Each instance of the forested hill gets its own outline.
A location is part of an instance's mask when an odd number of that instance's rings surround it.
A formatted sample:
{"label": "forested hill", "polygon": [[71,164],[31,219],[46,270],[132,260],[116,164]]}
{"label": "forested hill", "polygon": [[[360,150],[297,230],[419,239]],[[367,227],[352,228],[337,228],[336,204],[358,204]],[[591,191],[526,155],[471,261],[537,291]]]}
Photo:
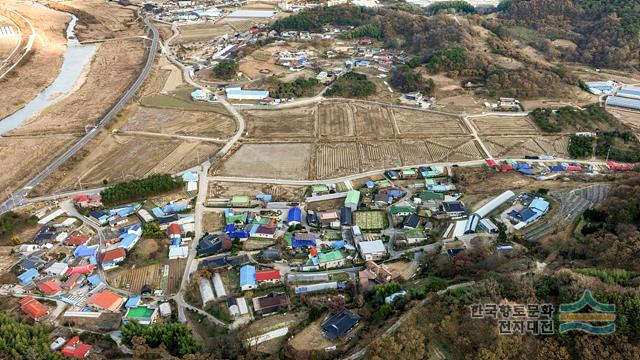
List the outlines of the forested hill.
{"label": "forested hill", "polygon": [[561,39],[571,41],[577,45],[576,52],[564,54],[568,59],[591,64],[596,66],[617,67],[625,67],[631,65],[637,65],[640,51],[640,0],[504,0],[499,4],[500,19],[505,21],[502,25],[523,25],[537,30],[539,34],[551,40]]}

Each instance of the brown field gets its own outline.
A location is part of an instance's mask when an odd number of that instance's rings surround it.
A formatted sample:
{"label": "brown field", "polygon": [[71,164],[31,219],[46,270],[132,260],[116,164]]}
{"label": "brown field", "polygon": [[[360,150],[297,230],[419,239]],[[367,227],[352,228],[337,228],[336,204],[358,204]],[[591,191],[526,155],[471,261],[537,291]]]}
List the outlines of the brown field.
{"label": "brown field", "polygon": [[342,143],[320,144],[316,147],[315,153],[316,159],[316,178],[320,179],[340,177],[353,173],[359,172],[360,164],[360,157],[358,144],[354,142]]}
{"label": "brown field", "polygon": [[133,131],[140,131],[160,133],[218,138],[223,139],[233,135],[236,130],[236,125],[235,121],[232,117],[213,112],[191,111],[172,109],[165,109],[151,108],[140,106],[135,113],[129,120],[122,130]]}
{"label": "brown field", "polygon": [[376,142],[360,143],[360,148],[362,163],[361,170],[364,171],[392,167],[400,165],[401,163],[399,156],[399,152],[395,142],[389,141],[387,142]]}
{"label": "brown field", "polygon": [[225,224],[224,216],[222,212],[203,212],[203,231],[211,233],[222,230]]}
{"label": "brown field", "polygon": [[39,189],[44,192],[74,189],[78,184],[78,178],[82,181],[83,186],[103,186],[103,178],[111,182],[135,179],[154,173],[174,173],[195,166],[205,158],[214,154],[220,148],[216,144],[189,140],[162,138],[157,137],[105,134],[97,137],[81,149],[79,153],[43,182]]}
{"label": "brown field", "polygon": [[180,35],[171,43],[176,43],[189,42],[211,38],[221,36],[226,34],[232,35],[236,31],[225,22],[219,22],[215,24],[207,23],[180,26]]}
{"label": "brown field", "polygon": [[483,141],[494,157],[513,157],[520,158],[526,155],[539,155],[544,154],[558,156],[567,156],[568,138],[560,136],[538,136],[536,137],[488,137]]}
{"label": "brown field", "polygon": [[249,176],[271,178],[306,179],[309,173],[309,164],[311,148],[311,144],[299,143],[301,144],[245,144],[224,163],[219,171],[220,175],[241,176],[245,177]]}
{"label": "brown field", "polygon": [[540,133],[532,122],[526,117],[517,117],[495,116],[487,116],[485,117],[473,118],[472,120],[480,134],[499,135],[534,134]]}
{"label": "brown field", "polygon": [[631,111],[609,107],[607,107],[607,111],[613,115],[622,123],[630,127],[637,133],[640,131],[640,113],[638,112]]}
{"label": "brown field", "polygon": [[395,108],[390,111],[395,118],[399,131],[403,136],[412,137],[434,136],[441,135],[447,136],[468,134],[468,132],[459,117],[440,114],[438,113]]}
{"label": "brown field", "polygon": [[353,116],[349,104],[346,103],[330,102],[321,104],[318,107],[318,112],[319,134],[322,137],[338,137],[342,136],[347,137],[355,136],[355,126]]}
{"label": "brown field", "polygon": [[422,141],[402,141],[397,145],[402,162],[403,165],[411,165],[424,164],[433,161],[433,157],[429,151],[428,147],[426,143]]}
{"label": "brown field", "polygon": [[317,320],[309,325],[303,330],[290,339],[289,342],[294,349],[302,351],[317,350],[322,350],[330,346],[338,344],[329,340],[324,336],[320,324],[322,320]]}
{"label": "brown field", "polygon": [[13,29],[15,33],[12,35],[5,35],[0,37],[0,60],[3,60],[9,56],[20,43],[22,39],[19,35],[18,28],[10,19],[0,16],[0,27],[4,27],[7,26]]}
{"label": "brown field", "polygon": [[305,187],[281,185],[267,184],[241,183],[225,182],[212,182],[209,184],[208,195],[211,198],[229,198],[234,195],[246,195],[254,198],[258,194],[271,194],[273,197],[273,201],[277,201],[298,202],[302,200],[305,192]]}
{"label": "brown field", "polygon": [[359,137],[379,138],[382,137],[393,137],[394,133],[393,125],[387,108],[381,106],[364,103],[352,103],[351,107],[355,121],[355,126]]}
{"label": "brown field", "polygon": [[[181,280],[186,264],[186,259],[179,259],[130,269],[115,269],[107,272],[108,281],[111,286],[126,289],[134,293],[140,293],[141,288],[146,284],[150,285],[153,290],[160,289],[165,291],[165,295],[175,294],[179,289]],[[163,277],[163,267],[168,262],[169,270],[167,277]]]}
{"label": "brown field", "polygon": [[317,107],[299,107],[301,108],[286,109],[274,111],[275,110],[254,110],[242,112],[246,120],[248,137],[265,138],[269,138],[273,137],[280,138],[310,137],[314,136],[315,120]]}

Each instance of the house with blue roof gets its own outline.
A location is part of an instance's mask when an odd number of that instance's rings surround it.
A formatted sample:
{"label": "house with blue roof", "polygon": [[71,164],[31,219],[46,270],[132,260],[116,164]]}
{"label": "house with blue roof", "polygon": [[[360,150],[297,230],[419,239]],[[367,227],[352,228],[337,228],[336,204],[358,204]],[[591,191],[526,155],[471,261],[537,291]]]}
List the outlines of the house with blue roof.
{"label": "house with blue roof", "polygon": [[254,289],[257,287],[256,276],[256,269],[254,265],[245,265],[240,268],[240,287],[242,291]]}
{"label": "house with blue roof", "polygon": [[257,200],[261,200],[267,202],[271,202],[273,198],[273,196],[269,194],[257,194],[256,197]]}
{"label": "house with blue roof", "polygon": [[298,207],[294,207],[289,210],[287,218],[288,224],[290,226],[300,224],[302,221],[302,212],[300,208]]}
{"label": "house with blue roof", "polygon": [[81,245],[74,250],[74,254],[72,254],[76,257],[89,257],[94,256],[98,248],[98,245],[91,246]]}
{"label": "house with blue roof", "polygon": [[166,216],[166,214],[158,207],[154,207],[156,208],[152,208],[151,210],[154,216],[157,218]]}
{"label": "house with blue roof", "polygon": [[20,282],[25,285],[30,283],[31,282],[36,278],[39,276],[39,272],[35,268],[31,268],[23,273],[17,277]]}
{"label": "house with blue roof", "polygon": [[136,295],[131,297],[126,301],[124,306],[128,309],[137,307],[140,303],[141,301],[141,297]]}
{"label": "house with blue roof", "polygon": [[94,287],[98,286],[98,285],[102,284],[102,280],[98,274],[96,274],[89,276],[87,279],[91,286]]}
{"label": "house with blue roof", "polygon": [[119,235],[120,241],[117,245],[117,247],[122,248],[124,248],[126,252],[129,252],[135,245],[140,238],[140,235],[133,233],[125,233],[127,234],[123,234]]}
{"label": "house with blue roof", "polygon": [[161,210],[166,214],[168,214],[177,213],[188,209],[188,206],[183,204],[168,204]]}
{"label": "house with blue roof", "polygon": [[195,172],[187,172],[182,175],[182,179],[184,182],[197,181],[198,181],[198,174]]}

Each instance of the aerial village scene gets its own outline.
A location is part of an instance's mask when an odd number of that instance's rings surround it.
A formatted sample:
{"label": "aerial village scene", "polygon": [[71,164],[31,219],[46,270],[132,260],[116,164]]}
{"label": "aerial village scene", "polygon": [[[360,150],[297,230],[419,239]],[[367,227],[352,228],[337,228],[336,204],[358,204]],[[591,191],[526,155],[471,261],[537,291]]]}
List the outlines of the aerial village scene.
{"label": "aerial village scene", "polygon": [[[9,358],[166,359],[361,359],[517,359],[513,357],[478,357],[473,332],[498,338],[496,325],[486,318],[482,329],[462,330],[471,319],[463,312],[484,293],[508,304],[529,295],[505,295],[505,291],[518,292],[520,278],[539,301],[578,300],[556,288],[562,280],[578,292],[587,277],[592,290],[603,289],[610,268],[626,280],[613,282],[637,293],[640,277],[639,250],[622,239],[635,237],[638,210],[620,210],[616,201],[632,209],[640,188],[636,163],[640,161],[640,75],[563,57],[569,45],[549,41],[556,54],[553,58],[516,35],[501,39],[496,28],[517,11],[493,1],[437,1],[331,0],[322,2],[190,0],[101,1],[55,0],[28,2],[13,0],[0,14],[0,50],[26,23],[62,44],[79,39],[78,47],[93,46],[94,59],[80,76],[99,82],[108,75],[101,48],[131,62],[132,73],[121,72],[123,81],[133,84],[91,114],[82,112],[91,105],[81,84],[49,109],[14,128],[0,128],[0,141],[34,141],[32,173],[21,169],[20,154],[0,152],[0,159],[16,158],[0,178],[0,269],[1,325],[7,329],[25,323],[40,329],[32,343],[13,343]],[[40,115],[50,121],[62,105],[93,121],[61,125],[39,135]],[[388,19],[400,14],[424,22],[425,39],[409,39],[402,25]],[[56,25],[59,34],[49,34],[36,22],[54,14],[74,15]],[[514,85],[508,74],[525,74],[532,84]],[[25,14],[31,5],[38,14],[18,21],[10,13]],[[498,67],[493,75],[480,75],[482,66]],[[448,31],[457,34],[442,42],[433,40]],[[40,136],[53,139],[40,149]],[[576,250],[609,236],[597,246]],[[450,333],[465,334],[458,344]],[[557,61],[572,78],[554,68]],[[468,34],[481,38],[470,46]],[[421,51],[426,45],[446,50]],[[395,30],[398,43],[387,37]]]}

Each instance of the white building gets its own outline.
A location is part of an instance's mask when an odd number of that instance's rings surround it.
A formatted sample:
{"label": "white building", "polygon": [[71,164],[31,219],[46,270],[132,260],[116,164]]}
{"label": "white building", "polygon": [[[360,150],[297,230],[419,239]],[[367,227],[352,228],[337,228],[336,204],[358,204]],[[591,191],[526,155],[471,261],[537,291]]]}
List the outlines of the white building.
{"label": "white building", "polygon": [[269,96],[269,91],[265,90],[243,90],[236,88],[230,88],[226,89],[227,99],[238,100],[263,100]]}
{"label": "white building", "polygon": [[227,294],[223,284],[221,276],[219,272],[216,272],[212,278],[213,285],[215,292],[215,293],[218,298],[227,296]]}
{"label": "white building", "polygon": [[358,243],[358,247],[360,248],[360,252],[363,258],[368,261],[371,260],[378,260],[384,257],[388,253],[384,244],[381,240],[375,240],[373,241],[362,241]]}
{"label": "white building", "polygon": [[215,300],[215,296],[212,287],[211,283],[208,279],[204,278],[201,278],[199,282],[199,287],[203,306],[206,306],[206,304]]}
{"label": "white building", "polygon": [[189,249],[188,246],[170,246],[169,249],[169,259],[172,260],[176,259],[187,258]]}
{"label": "white building", "polygon": [[67,272],[68,268],[68,264],[60,262],[55,262],[45,270],[45,273],[51,275],[57,276],[61,276],[65,274]]}

